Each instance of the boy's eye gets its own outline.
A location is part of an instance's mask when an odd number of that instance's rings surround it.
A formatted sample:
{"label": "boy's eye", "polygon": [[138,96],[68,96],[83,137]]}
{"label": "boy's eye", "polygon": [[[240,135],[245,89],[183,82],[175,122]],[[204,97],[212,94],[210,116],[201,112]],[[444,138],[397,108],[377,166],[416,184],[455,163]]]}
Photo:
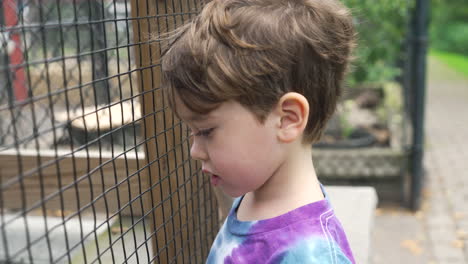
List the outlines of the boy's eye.
{"label": "boy's eye", "polygon": [[194,136],[200,136],[205,137],[209,136],[214,129],[215,128],[208,128],[210,129],[205,129],[201,130],[194,134],[192,133]]}

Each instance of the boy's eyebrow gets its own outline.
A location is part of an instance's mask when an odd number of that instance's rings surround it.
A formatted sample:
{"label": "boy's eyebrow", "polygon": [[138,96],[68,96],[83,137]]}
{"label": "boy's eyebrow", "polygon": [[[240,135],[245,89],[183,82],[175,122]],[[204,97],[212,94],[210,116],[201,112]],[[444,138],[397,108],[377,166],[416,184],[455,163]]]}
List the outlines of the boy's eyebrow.
{"label": "boy's eyebrow", "polygon": [[209,117],[209,115],[208,115],[193,114],[188,117],[187,121],[192,122],[199,122],[207,120]]}

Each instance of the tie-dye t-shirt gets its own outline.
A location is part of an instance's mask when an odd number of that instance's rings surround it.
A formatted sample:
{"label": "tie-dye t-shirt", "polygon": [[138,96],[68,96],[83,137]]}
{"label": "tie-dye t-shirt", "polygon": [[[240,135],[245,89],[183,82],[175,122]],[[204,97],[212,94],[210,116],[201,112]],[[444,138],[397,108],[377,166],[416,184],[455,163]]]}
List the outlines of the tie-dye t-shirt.
{"label": "tie-dye t-shirt", "polygon": [[335,214],[328,200],[326,199],[306,205],[274,218],[263,220],[247,222],[238,220],[235,214],[242,198],[237,198],[234,203],[230,213],[219,232],[213,244],[207,260],[207,264],[234,263],[253,263],[257,264],[278,263],[299,263],[303,264],[314,263],[325,264],[332,263],[336,264],[355,263],[352,253],[342,226]]}

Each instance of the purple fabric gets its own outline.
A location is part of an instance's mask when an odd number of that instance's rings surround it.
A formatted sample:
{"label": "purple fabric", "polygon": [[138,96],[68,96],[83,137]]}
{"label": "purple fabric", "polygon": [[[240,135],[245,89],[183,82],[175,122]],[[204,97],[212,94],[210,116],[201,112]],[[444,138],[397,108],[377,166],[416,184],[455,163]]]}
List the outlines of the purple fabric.
{"label": "purple fabric", "polygon": [[299,257],[303,263],[355,263],[348,241],[341,225],[329,203],[326,199],[300,207],[280,216],[271,219],[249,222],[245,222],[237,220],[236,211],[242,199],[237,199],[225,223],[221,229],[212,247],[207,263],[294,263],[289,260]]}

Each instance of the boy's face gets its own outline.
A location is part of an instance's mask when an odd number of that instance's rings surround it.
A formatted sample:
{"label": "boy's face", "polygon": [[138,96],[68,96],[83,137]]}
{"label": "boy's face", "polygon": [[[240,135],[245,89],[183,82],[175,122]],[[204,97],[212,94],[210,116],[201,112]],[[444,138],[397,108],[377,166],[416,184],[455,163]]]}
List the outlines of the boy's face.
{"label": "boy's face", "polygon": [[180,117],[189,127],[193,135],[191,149],[191,157],[202,162],[202,171],[209,176],[213,185],[219,186],[230,196],[237,197],[258,189],[275,173],[281,162],[281,149],[276,133],[276,126],[278,122],[274,115],[269,115],[263,124],[259,122],[255,115],[240,104],[233,101],[224,102],[216,109],[206,115],[197,114],[189,110],[180,100],[176,98],[176,105]]}

